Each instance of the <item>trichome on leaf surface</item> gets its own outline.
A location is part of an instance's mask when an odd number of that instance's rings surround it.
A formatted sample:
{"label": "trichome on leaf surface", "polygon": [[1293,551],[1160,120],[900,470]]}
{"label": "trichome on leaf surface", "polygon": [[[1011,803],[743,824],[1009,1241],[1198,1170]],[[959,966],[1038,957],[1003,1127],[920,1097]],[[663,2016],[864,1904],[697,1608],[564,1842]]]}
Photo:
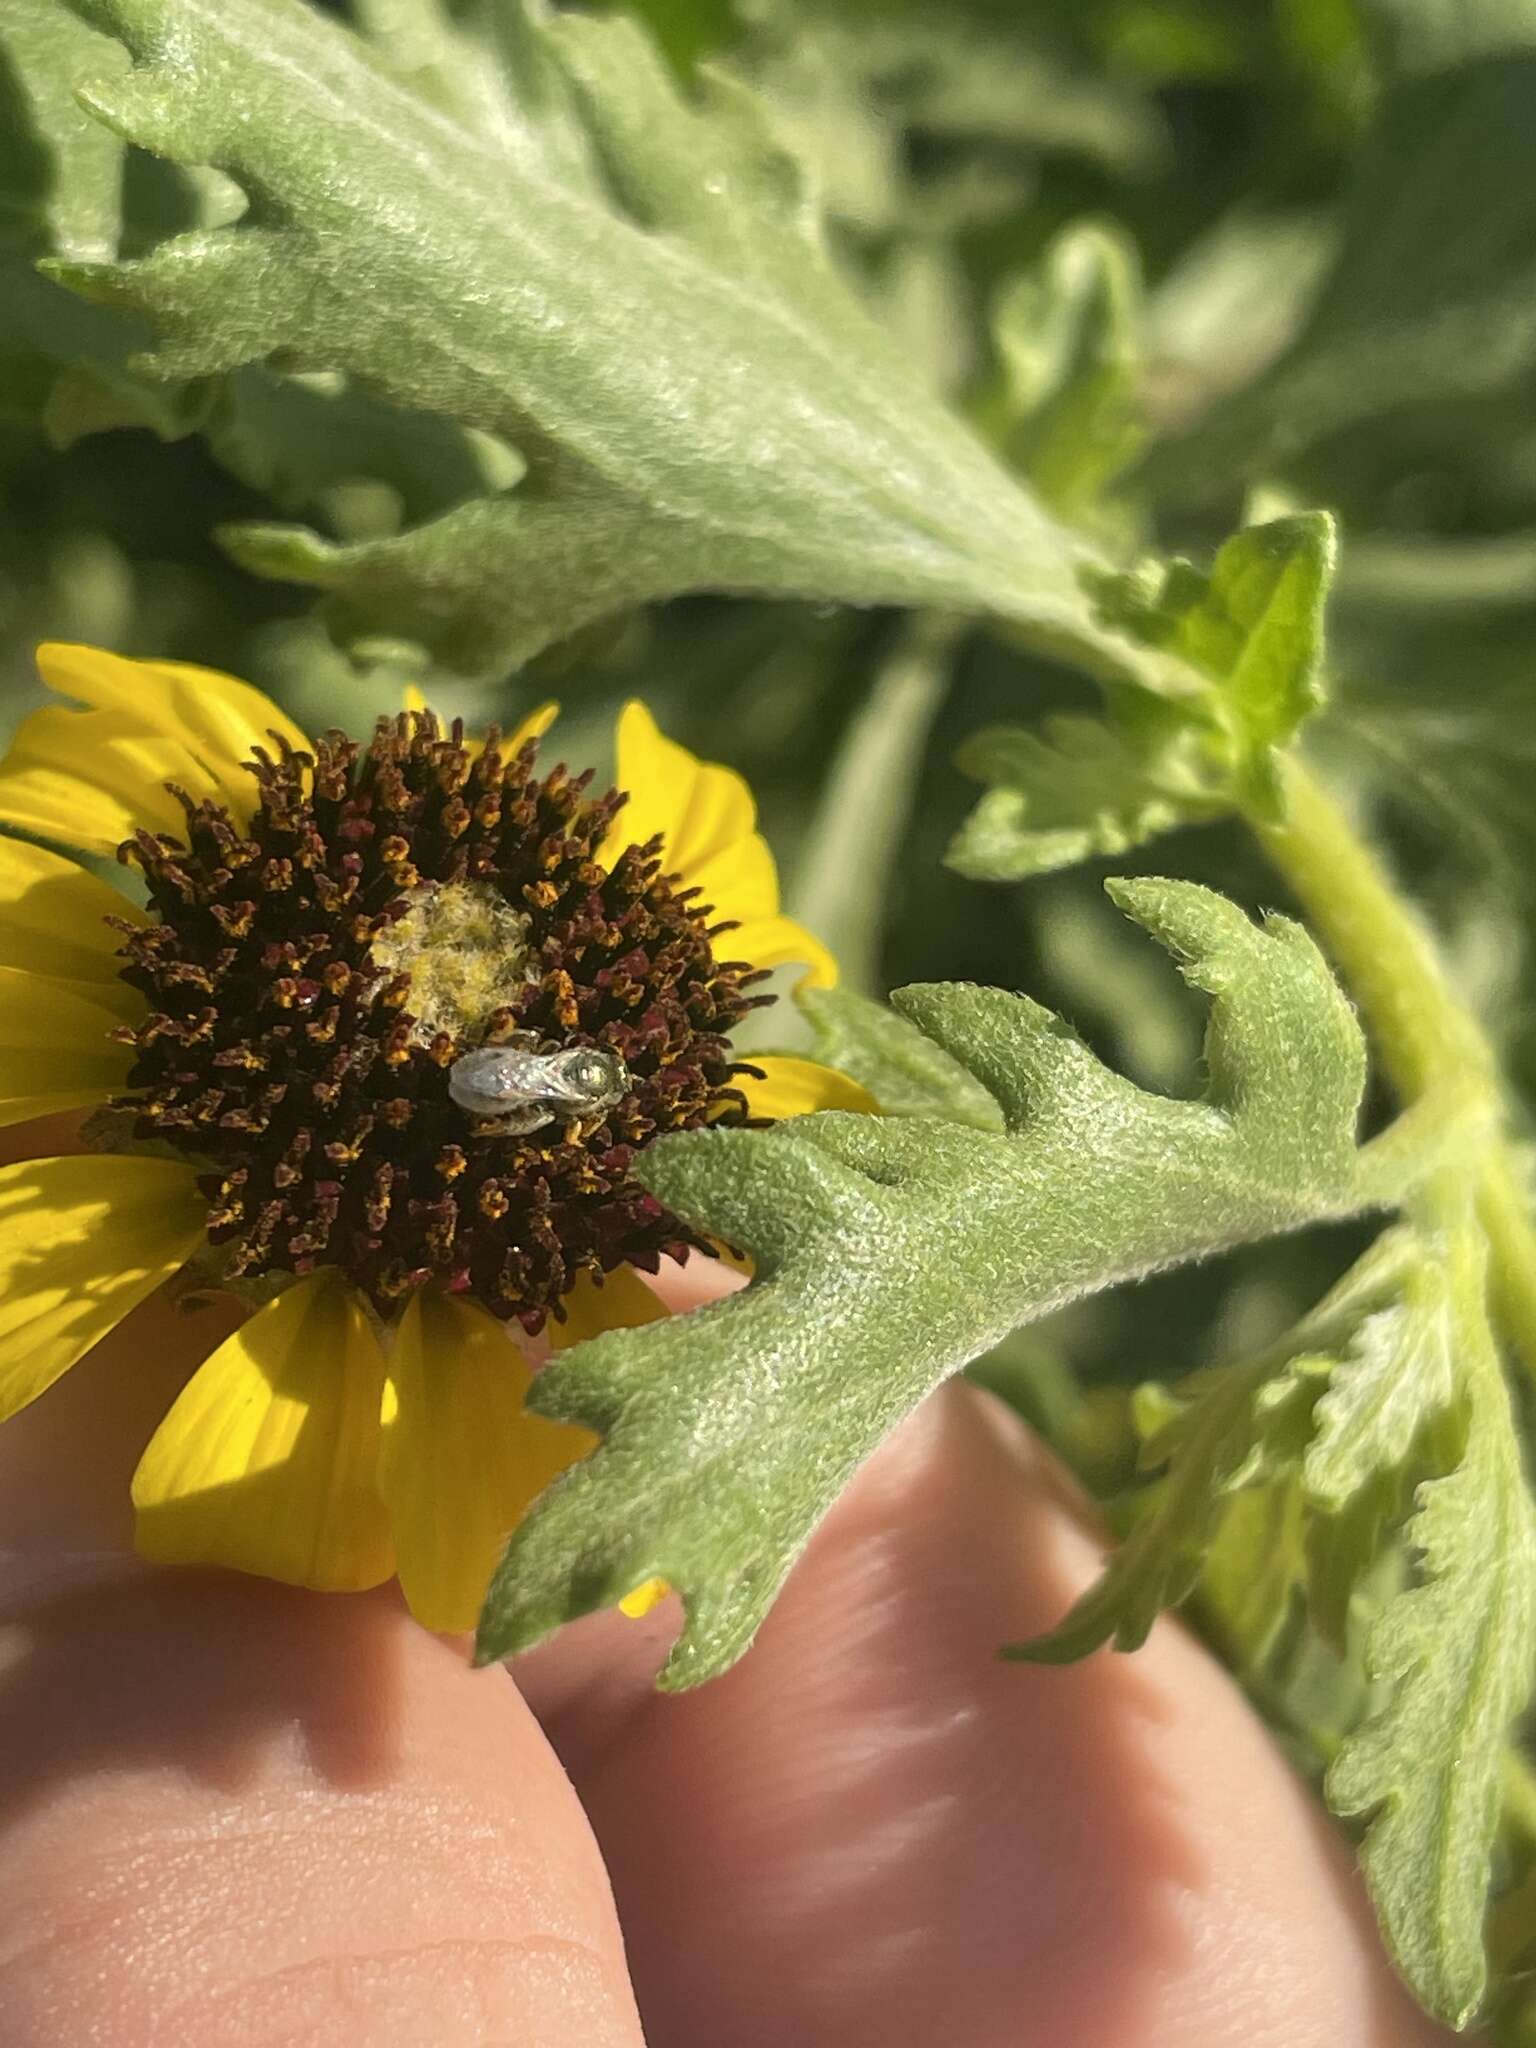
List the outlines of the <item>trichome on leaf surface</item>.
{"label": "trichome on leaf surface", "polygon": [[1536,10],[1515,0],[959,4],[938,25],[918,0],[637,0],[630,8],[464,0],[10,0],[0,21],[0,518],[7,729],[28,707],[31,647],[45,634],[213,663],[256,678],[311,732],[397,707],[407,680],[449,717],[513,724],[556,677],[575,756],[637,690],[697,749],[749,773],[790,874],[789,905],[844,961],[841,987],[804,987],[774,1046],[840,1069],[880,1106],[658,1139],[633,1172],[693,1234],[750,1256],[753,1284],[717,1306],[576,1343],[534,1382],[530,1407],[599,1439],[517,1528],[480,1618],[480,1656],[497,1659],[652,1579],[677,1589],[687,1618],[661,1683],[699,1684],[741,1655],[811,1532],[863,1458],[940,1381],[967,1368],[1013,1399],[1100,1495],[1118,1545],[1074,1611],[1008,1656],[1053,1662],[1137,1644],[1175,1606],[1227,1662],[1357,1840],[1385,1939],[1427,2009],[1511,2045],[1536,2038],[1536,1780],[1523,1731],[1536,1672],[1536,1547],[1527,1440],[1536,1375],[1536,1243],[1525,1149],[1535,1073],[1530,772],[1536,736]]}

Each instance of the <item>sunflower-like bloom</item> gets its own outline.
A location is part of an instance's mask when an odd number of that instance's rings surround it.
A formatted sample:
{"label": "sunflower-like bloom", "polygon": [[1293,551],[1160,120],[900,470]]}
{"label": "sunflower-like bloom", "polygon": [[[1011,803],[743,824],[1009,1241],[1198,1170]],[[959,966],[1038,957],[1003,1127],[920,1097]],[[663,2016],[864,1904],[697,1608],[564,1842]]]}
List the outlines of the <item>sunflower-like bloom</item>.
{"label": "sunflower-like bloom", "polygon": [[[196,1370],[151,1440],[132,1483],[140,1550],[160,1560],[221,1565],[318,1589],[362,1590],[397,1574],[416,1616],[438,1630],[470,1627],[504,1538],[549,1479],[592,1447],[588,1434],[526,1412],[530,1367],[521,1338],[546,1328],[555,1347],[662,1312],[639,1272],[711,1247],[632,1177],[635,1153],[666,1132],[868,1102],[852,1083],[805,1060],[735,1057],[729,1039],[769,967],[795,961],[824,983],[835,973],[822,945],[779,911],[776,875],[745,783],[667,740],[638,703],[619,718],[616,790],[592,797],[588,777],[535,767],[549,706],[512,734],[470,742],[420,709],[381,719],[370,741],[308,737],[253,687],[215,672],[52,645],[38,663],[59,702],[28,717],[0,766],[0,823],[31,838],[0,837],[0,1126],[85,1110],[87,1151],[0,1168],[0,1420],[29,1403],[160,1288],[235,1294],[249,1316]],[[146,907],[32,839],[139,869]]]}

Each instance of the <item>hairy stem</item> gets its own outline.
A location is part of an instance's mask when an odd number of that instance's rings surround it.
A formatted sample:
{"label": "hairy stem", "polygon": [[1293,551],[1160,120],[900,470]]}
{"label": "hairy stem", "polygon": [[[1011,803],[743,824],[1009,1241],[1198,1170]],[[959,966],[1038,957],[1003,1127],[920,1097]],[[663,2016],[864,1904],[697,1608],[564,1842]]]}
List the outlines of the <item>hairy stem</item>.
{"label": "hairy stem", "polygon": [[[1323,945],[1331,953],[1359,1007],[1389,1076],[1405,1106],[1436,1093],[1481,1089],[1494,1102],[1500,1095],[1499,1065],[1493,1048],[1472,1013],[1457,999],[1428,928],[1395,888],[1382,864],[1326,789],[1294,758],[1286,764],[1286,817],[1278,824],[1254,822],[1259,838],[1300,899]],[[1532,1375],[1536,1378],[1536,1232],[1514,1155],[1495,1122],[1477,1164],[1477,1210],[1490,1247],[1493,1306],[1499,1325]]]}

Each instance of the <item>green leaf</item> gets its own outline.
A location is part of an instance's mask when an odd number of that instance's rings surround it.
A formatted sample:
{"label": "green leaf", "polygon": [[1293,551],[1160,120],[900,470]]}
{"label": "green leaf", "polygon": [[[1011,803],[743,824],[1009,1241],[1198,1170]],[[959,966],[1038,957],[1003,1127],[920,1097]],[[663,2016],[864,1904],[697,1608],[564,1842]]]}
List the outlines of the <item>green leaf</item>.
{"label": "green leaf", "polygon": [[1327,1776],[1328,1803],[1341,1815],[1373,1815],[1361,1855],[1385,1936],[1401,1970],[1422,2004],[1453,2026],[1467,2025],[1482,2003],[1487,1977],[1482,1928],[1490,1889],[1505,1738],[1531,1692],[1536,1621],[1536,1524],[1526,1486],[1520,1442],[1484,1306],[1485,1254],[1480,1235],[1463,1225],[1451,1246],[1452,1312],[1466,1434],[1455,1470],[1422,1486],[1409,1535],[1419,1555],[1419,1583],[1392,1600],[1371,1630],[1366,1652],[1371,1675],[1392,1694],[1381,1714],[1349,1738]]}
{"label": "green leaf", "polygon": [[115,251],[121,219],[122,144],[82,113],[70,94],[69,79],[87,65],[105,73],[124,69],[123,53],[49,0],[9,0],[0,32],[0,246],[9,251],[50,252],[88,258]]}
{"label": "green leaf", "polygon": [[947,853],[948,864],[975,880],[1013,881],[1137,846],[1174,827],[1219,817],[1235,803],[1266,817],[1279,814],[1278,759],[1307,715],[1320,703],[1324,605],[1334,563],[1334,525],[1324,513],[1304,513],[1245,528],[1222,545],[1207,575],[1185,560],[1094,580],[1107,619],[1149,646],[1176,655],[1181,673],[1202,678],[1204,687],[1173,698],[1111,690],[1108,718],[1058,717],[1040,731],[1001,726],[976,734],[958,755],[961,768],[994,786],[959,830]]}
{"label": "green leaf", "polygon": [[1332,1372],[1329,1389],[1317,1408],[1317,1434],[1307,1453],[1303,1475],[1310,1500],[1324,1512],[1338,1512],[1354,1494],[1381,1474],[1396,1471],[1405,1465],[1423,1425],[1451,1404],[1456,1384],[1449,1277],[1436,1258],[1421,1255],[1403,1278],[1401,1297],[1363,1320],[1349,1348]]}
{"label": "green leaf", "polygon": [[1325,1368],[1322,1360],[1290,1347],[1221,1372],[1181,1415],[1153,1436],[1143,1449],[1144,1465],[1168,1464],[1168,1472],[1097,1580],[1056,1627],[1041,1636],[1009,1647],[1007,1654],[1015,1660],[1054,1664],[1074,1662],[1111,1640],[1119,1650],[1138,1649],[1161,1613],[1183,1601],[1198,1581],[1234,1495],[1272,1474],[1268,1439],[1272,1430],[1284,1436],[1295,1408],[1316,1395],[1310,1382]]}
{"label": "green leaf", "polygon": [[[468,11],[479,28],[462,47],[444,24],[403,51],[416,67],[402,76],[392,36],[375,47],[295,0],[76,0],[85,17],[129,45],[135,72],[87,86],[86,103],[127,137],[174,160],[227,171],[251,197],[243,221],[169,240],[135,262],[56,266],[76,289],[152,322],[159,376],[224,377],[252,363],[347,374],[397,405],[436,413],[517,446],[528,472],[515,488],[477,496],[401,533],[342,544],[299,528],[240,527],[225,537],[244,565],[330,590],[351,620],[423,641],[459,668],[501,665],[631,602],[704,587],[996,611],[1111,673],[1161,674],[1096,620],[1078,582],[1086,551],[1007,478],[969,433],[911,381],[898,348],[866,316],[830,266],[800,172],[743,88],[709,73],[686,95],[633,21],[505,8]],[[456,49],[475,84],[468,95],[431,56],[440,42]]]}
{"label": "green leaf", "polygon": [[4,332],[0,337],[0,415],[35,425],[43,419],[61,367],[80,355],[119,361],[149,338],[140,323],[89,307],[35,273],[36,259],[49,254],[93,261],[116,250],[121,222],[122,144],[86,117],[72,99],[68,82],[84,70],[122,68],[123,53],[49,0],[10,0],[0,21],[0,281],[7,305]]}
{"label": "green leaf", "polygon": [[[1406,1257],[1400,1232],[1385,1233],[1294,1330],[1248,1362],[1196,1375],[1171,1397],[1158,1387],[1141,1389],[1138,1406],[1152,1424],[1141,1454],[1144,1468],[1168,1468],[1101,1576],[1054,1629],[1009,1651],[1020,1660],[1050,1663],[1073,1662],[1112,1640],[1119,1649],[1139,1648],[1159,1614],[1187,1598],[1225,1534],[1248,1535],[1246,1521],[1228,1522],[1234,1496],[1265,1481],[1290,1479],[1310,1436],[1314,1411],[1332,1368],[1331,1350],[1349,1337],[1361,1318],[1396,1283]],[[1217,1563],[1216,1594],[1230,1605],[1232,1574]],[[1278,1500],[1270,1504],[1289,1522],[1293,1508]]]}
{"label": "green leaf", "polygon": [[1022,880],[1097,856],[1122,853],[1186,822],[1219,816],[1229,807],[1227,797],[1203,770],[1197,740],[1188,726],[1172,721],[1170,731],[1145,726],[1136,739],[1110,723],[1086,717],[1063,716],[1047,721],[1040,733],[1013,727],[989,728],[970,737],[956,757],[961,770],[993,786],[956,833],[946,853],[947,864],[970,879],[1001,882]]}
{"label": "green leaf", "polygon": [[1325,602],[1337,554],[1334,525],[1327,513],[1309,512],[1273,520],[1241,530],[1220,548],[1207,576],[1183,560],[1170,564],[1153,587],[1136,575],[1110,579],[1098,587],[1107,616],[1150,644],[1169,649],[1216,685],[1215,712],[1225,730],[1227,764],[1236,796],[1266,816],[1278,815],[1277,757],[1322,699],[1321,670]]}
{"label": "green leaf", "polygon": [[1196,1585],[1201,1622],[1208,1637],[1219,1643],[1230,1668],[1242,1678],[1259,1678],[1291,1617],[1305,1568],[1303,1500],[1292,1469],[1266,1484],[1249,1484],[1220,1500],[1218,1520],[1201,1557]]}
{"label": "green leaf", "polygon": [[995,338],[1004,373],[1004,389],[989,411],[989,423],[1011,462],[1030,480],[1044,502],[1066,519],[1081,520],[1091,515],[1107,485],[1128,465],[1144,438],[1137,411],[1141,370],[1139,339],[1139,272],[1133,246],[1108,226],[1082,223],[1061,232],[1046,249],[1037,270],[1016,280],[1001,296],[994,319]]}
{"label": "green leaf", "polygon": [[[1384,1530],[1401,1519],[1413,1480],[1441,1453],[1443,1437],[1454,1421],[1457,1379],[1450,1282],[1443,1243],[1404,1223],[1378,1240],[1370,1258],[1370,1281],[1388,1291],[1336,1353],[1298,1476],[1307,1512],[1305,1536],[1309,1604],[1316,1627],[1338,1651],[1346,1648],[1355,1591],[1381,1561]],[[1464,1145],[1451,1154],[1464,1159]]]}
{"label": "green leaf", "polygon": [[867,1087],[885,1115],[935,1117],[989,1131],[1001,1131],[1004,1119],[997,1101],[963,1064],[894,1008],[847,990],[804,987],[796,991],[796,1001],[814,1028],[816,1057]]}
{"label": "green leaf", "polygon": [[[1355,1591],[1381,1560],[1383,1530],[1400,1519],[1413,1481],[1438,1448],[1438,1438],[1450,1422],[1457,1390],[1450,1282],[1443,1243],[1406,1223],[1384,1233],[1373,1248],[1359,1298],[1361,1318],[1334,1356],[1327,1390],[1317,1405],[1315,1434],[1305,1453],[1299,1477],[1308,1511],[1306,1533],[1308,1597],[1314,1624],[1335,1649],[1345,1649]],[[1467,1157],[1467,1137],[1447,1151],[1452,1161]]]}
{"label": "green leaf", "polygon": [[1007,1127],[998,1134],[931,1119],[819,1114],[760,1133],[715,1130],[662,1141],[637,1169],[667,1206],[754,1256],[758,1278],[742,1295],[640,1332],[611,1333],[577,1348],[539,1378],[532,1399],[540,1412],[594,1428],[604,1442],[546,1493],[512,1539],[483,1613],[477,1655],[501,1658],[656,1576],[680,1590],[688,1619],[661,1681],[676,1689],[714,1676],[743,1652],[795,1557],[859,1463],[930,1389],[1019,1326],[1076,1298],[1176,1261],[1354,1208],[1359,1161],[1353,1137],[1365,1062],[1355,1019],[1304,931],[1280,918],[1255,926],[1230,902],[1187,883],[1145,881],[1116,885],[1116,901],[1178,957],[1189,980],[1215,997],[1205,1046],[1210,1088],[1200,1102],[1156,1098],[1102,1067],[1059,1021],[1024,997],[960,985],[901,990],[895,1006],[974,1077],[1001,1106]]}

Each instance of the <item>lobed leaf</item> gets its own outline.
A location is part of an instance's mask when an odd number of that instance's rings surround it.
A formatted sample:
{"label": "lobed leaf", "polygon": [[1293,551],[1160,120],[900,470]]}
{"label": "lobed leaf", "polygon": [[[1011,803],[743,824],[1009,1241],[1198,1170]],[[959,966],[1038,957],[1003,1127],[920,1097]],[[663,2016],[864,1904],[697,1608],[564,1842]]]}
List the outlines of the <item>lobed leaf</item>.
{"label": "lobed leaf", "polygon": [[1216,685],[1213,710],[1226,736],[1227,763],[1236,795],[1263,815],[1277,815],[1279,798],[1274,761],[1322,699],[1323,611],[1337,556],[1334,523],[1327,513],[1309,511],[1246,527],[1222,545],[1207,576],[1183,560],[1171,563],[1151,590],[1136,576],[1111,579],[1098,587],[1107,615],[1147,642],[1169,649]]}
{"label": "lobed leaf", "polygon": [[1016,727],[988,728],[970,737],[956,757],[961,770],[992,786],[951,840],[946,863],[972,880],[1019,881],[1098,856],[1120,854],[1184,823],[1223,814],[1229,801],[1203,772],[1193,733],[1179,721],[1158,740],[1133,738],[1107,721],[1064,715],[1048,721],[1039,733]]}
{"label": "lobed leaf", "polygon": [[992,1132],[923,1117],[813,1116],[760,1133],[716,1130],[663,1141],[638,1169],[666,1205],[753,1256],[758,1279],[740,1296],[642,1332],[611,1333],[579,1348],[539,1377],[532,1400],[540,1412],[594,1429],[605,1439],[592,1456],[551,1488],[512,1539],[483,1614],[477,1652],[483,1661],[526,1647],[562,1623],[659,1576],[681,1591],[688,1619],[661,1681],[674,1689],[713,1677],[744,1650],[805,1541],[860,1462],[929,1390],[1018,1327],[1075,1298],[1165,1265],[1357,1206],[1355,1122],[1363,1081],[1363,1048],[1352,1016],[1310,940],[1282,919],[1257,927],[1226,900],[1187,883],[1121,884],[1116,900],[1178,954],[1188,977],[1215,997],[1206,1047],[1212,1088],[1203,1102],[1151,1096],[1102,1066],[1058,1020],[1024,997],[956,985],[901,990],[895,1007],[997,1101],[1005,1128]]}
{"label": "lobed leaf", "polygon": [[[1153,1420],[1141,1458],[1146,1467],[1168,1466],[1101,1576],[1056,1628],[1010,1653],[1033,1662],[1071,1662],[1111,1640],[1122,1650],[1140,1646],[1157,1615],[1201,1587],[1203,1611],[1254,1659],[1284,1615],[1275,1599],[1265,1627],[1254,1555],[1264,1529],[1285,1533],[1285,1551],[1266,1558],[1269,1591],[1297,1583],[1303,1558],[1315,1620],[1337,1644],[1353,1587],[1378,1557],[1381,1527],[1394,1508],[1411,1453],[1455,1397],[1443,1253],[1406,1224],[1385,1232],[1289,1336],[1246,1363],[1196,1375],[1172,1398],[1156,1388],[1142,1389],[1138,1407]],[[1235,1498],[1256,1487],[1264,1498],[1243,1504]]]}
{"label": "lobed leaf", "polygon": [[1482,1927],[1491,1886],[1505,1740],[1511,1724],[1531,1696],[1536,1618],[1536,1530],[1512,1408],[1489,1327],[1484,1300],[1486,1254],[1479,1234],[1464,1225],[1451,1246],[1451,1310],[1466,1442],[1454,1470],[1421,1486],[1409,1536],[1419,1555],[1419,1582],[1390,1601],[1371,1631],[1366,1650],[1371,1676],[1391,1694],[1378,1716],[1348,1738],[1327,1776],[1328,1803],[1341,1815],[1372,1816],[1361,1855],[1382,1926],[1399,1967],[1422,2003],[1453,2026],[1467,2025],[1481,2004],[1487,1979]]}
{"label": "lobed leaf", "polygon": [[976,734],[958,756],[962,769],[993,785],[953,840],[948,863],[975,880],[1017,880],[1091,857],[1124,851],[1174,827],[1218,817],[1235,804],[1265,817],[1279,813],[1278,758],[1322,697],[1323,612],[1335,554],[1333,525],[1327,514],[1306,512],[1246,528],[1224,543],[1207,575],[1185,561],[1094,581],[1106,618],[1148,645],[1176,657],[1179,675],[1201,679],[1199,688],[1158,698],[1111,691],[1107,718],[1061,717],[1037,732],[1007,726]]}
{"label": "lobed leaf", "polygon": [[115,250],[121,223],[122,145],[85,116],[70,95],[68,79],[87,68],[101,69],[123,64],[123,52],[48,0],[10,0],[0,21],[0,262],[7,312],[0,348],[0,416],[35,423],[44,419],[60,369],[78,354],[117,364],[149,338],[142,325],[87,306],[38,275],[33,265],[46,254],[93,259]]}
{"label": "lobed leaf", "polygon": [[1398,1299],[1364,1319],[1332,1374],[1329,1389],[1317,1408],[1317,1432],[1305,1458],[1304,1477],[1309,1498],[1321,1509],[1335,1512],[1377,1477],[1403,1468],[1426,1421],[1450,1406],[1455,1395],[1456,1379],[1449,1275],[1435,1257],[1421,1254],[1403,1277]]}
{"label": "lobed leaf", "polygon": [[997,1102],[964,1065],[893,1008],[842,988],[820,989],[807,986],[796,991],[796,1001],[813,1026],[817,1058],[862,1083],[886,1115],[934,1117],[988,1131],[1000,1131],[1004,1118]]}
{"label": "lobed leaf", "polygon": [[1235,1495],[1270,1474],[1267,1438],[1272,1428],[1283,1427],[1290,1407],[1316,1393],[1309,1384],[1325,1367],[1314,1355],[1281,1352],[1223,1371],[1177,1420],[1151,1439],[1142,1454],[1147,1464],[1168,1463],[1169,1471],[1098,1579],[1054,1629],[1006,1651],[1014,1660],[1054,1664],[1074,1662],[1109,1641],[1123,1651],[1140,1647],[1160,1613],[1184,1600],[1199,1578]]}
{"label": "lobed leaf", "polygon": [[[1120,1650],[1139,1647],[1159,1613],[1182,1602],[1208,1570],[1224,1537],[1235,1538],[1240,1552],[1251,1534],[1247,1521],[1232,1522],[1235,1498],[1256,1485],[1273,1496],[1258,1514],[1276,1513],[1288,1528],[1297,1512],[1290,1484],[1264,1485],[1291,1480],[1311,1432],[1313,1414],[1333,1368],[1331,1353],[1397,1282],[1406,1256],[1401,1233],[1389,1232],[1369,1250],[1292,1333],[1250,1361],[1195,1376],[1171,1396],[1158,1387],[1141,1389],[1139,1411],[1151,1421],[1140,1461],[1145,1468],[1168,1467],[1101,1576],[1054,1629],[1009,1651],[1016,1659],[1049,1663],[1071,1662],[1112,1640]],[[1230,1609],[1233,1559],[1216,1561],[1217,1589]],[[1244,1637],[1250,1648],[1263,1638],[1251,1628]]]}
{"label": "lobed leaf", "polygon": [[[373,629],[418,636],[459,668],[506,664],[625,604],[701,587],[997,612],[1100,669],[1161,687],[1168,664],[1104,626],[1079,584],[1089,551],[1008,479],[967,430],[913,383],[899,349],[864,313],[829,263],[805,179],[742,87],[707,72],[685,94],[634,22],[551,13],[532,1],[471,10],[467,45],[442,21],[418,38],[415,70],[402,74],[389,28],[401,8],[365,7],[381,38],[374,45],[297,0],[74,0],[84,17],[129,46],[135,70],[84,88],[87,105],[124,136],[177,162],[218,167],[250,196],[245,219],[170,239],[135,261],[54,264],[53,273],[90,297],[143,316],[157,333],[157,376],[224,379],[252,364],[346,375],[388,400],[513,443],[528,466],[516,487],[480,494],[399,532],[347,541],[270,524],[230,530],[226,544],[247,567],[317,585]],[[431,53],[441,44],[474,59],[468,92]]]}

